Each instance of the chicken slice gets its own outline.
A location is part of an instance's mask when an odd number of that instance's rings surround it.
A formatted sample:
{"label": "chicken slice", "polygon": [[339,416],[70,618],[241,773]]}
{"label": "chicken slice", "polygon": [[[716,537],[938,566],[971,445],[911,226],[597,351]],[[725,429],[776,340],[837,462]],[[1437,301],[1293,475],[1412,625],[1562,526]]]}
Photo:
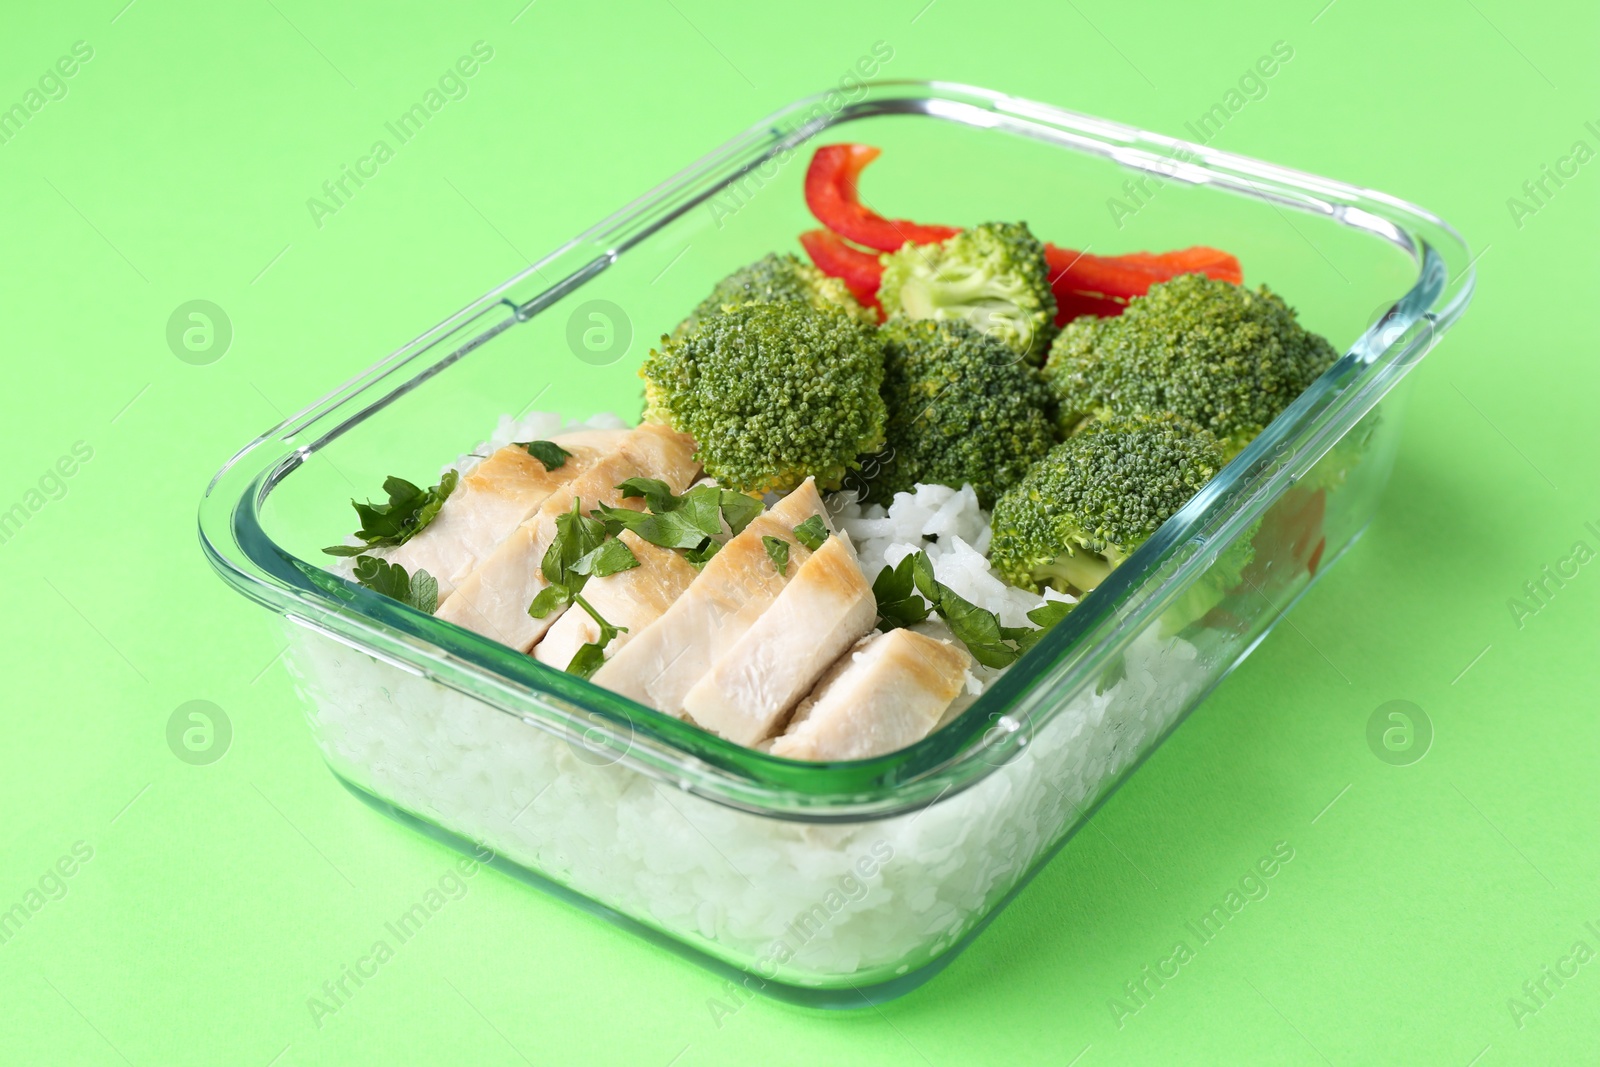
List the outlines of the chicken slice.
{"label": "chicken slice", "polygon": [[[590,578],[583,588],[583,597],[610,625],[627,628],[608,644],[603,653],[608,659],[663,614],[700,573],[677,551],[651,544],[626,529],[618,537],[639,560],[639,566],[603,577]],[[564,671],[581,646],[599,640],[600,628],[590,615],[581,609],[565,612],[532,650],[535,659]]]}
{"label": "chicken slice", "polygon": [[772,743],[771,754],[790,759],[832,761],[863,759],[892,752],[925,738],[960,691],[971,659],[961,647],[905,629],[867,636],[828,670],[808,697],[798,707],[785,733]]}
{"label": "chicken slice", "polygon": [[440,606],[436,616],[526,652],[559,619],[559,610],[537,620],[527,613],[535,596],[548,585],[540,569],[543,556],[557,532],[556,517],[571,510],[575,499],[584,513],[601,504],[642,509],[640,498],[623,499],[615,486],[631,477],[652,477],[667,483],[675,493],[682,493],[700,471],[693,458],[694,440],[663,426],[646,425],[627,432],[617,447],[551,496],[456,587],[456,593]]}
{"label": "chicken slice", "polygon": [[[751,627],[810,557],[811,551],[794,539],[793,527],[814,515],[827,515],[813,482],[809,479],[730,539],[704,567],[698,577],[655,623],[634,638],[595,673],[592,681],[665,713],[684,717],[684,696]],[[762,540],[767,535],[789,542],[789,559],[785,574],[779,575]]]}
{"label": "chicken slice", "polygon": [[807,694],[823,672],[875,624],[876,600],[846,534],[831,536],[797,569],[772,604],[684,696],[684,710],[695,723],[739,744],[752,745],[771,736],[797,702]]}
{"label": "chicken slice", "polygon": [[565,434],[551,439],[572,455],[553,472],[522,448],[511,444],[495,451],[461,479],[432,522],[423,531],[385,556],[411,573],[423,568],[438,580],[440,602],[447,600],[456,586],[560,486],[580,476],[607,453],[615,449],[627,433],[620,430],[590,430]]}

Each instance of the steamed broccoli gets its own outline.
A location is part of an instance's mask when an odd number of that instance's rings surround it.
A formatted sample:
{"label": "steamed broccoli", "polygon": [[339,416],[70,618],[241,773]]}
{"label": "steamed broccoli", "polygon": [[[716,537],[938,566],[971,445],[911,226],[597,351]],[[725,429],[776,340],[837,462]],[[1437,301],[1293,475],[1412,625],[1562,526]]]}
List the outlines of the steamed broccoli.
{"label": "steamed broccoli", "polygon": [[814,475],[820,488],[837,488],[847,472],[860,466],[860,456],[882,448],[886,411],[880,392],[884,371],[882,342],[875,331],[840,309],[819,310],[801,302],[733,304],[677,338],[666,338],[647,358],[639,373],[646,381],[646,420],[667,424],[694,437],[704,470],[723,487],[745,492],[787,491]]}
{"label": "steamed broccoli", "polygon": [[712,291],[674,331],[674,336],[682,336],[702,320],[719,313],[726,306],[754,302],[799,301],[820,309],[837,307],[865,324],[876,326],[876,313],[857,302],[842,280],[824,275],[819,269],[791,254],[769,254],[735,271],[719,282]]}
{"label": "steamed broccoli", "polygon": [[1164,637],[1178,632],[1190,624],[1201,619],[1233,592],[1245,584],[1244,571],[1255,559],[1254,538],[1262,523],[1259,518],[1254,525],[1220,553],[1207,569],[1170,604],[1161,616],[1161,631]]}
{"label": "steamed broccoli", "polygon": [[868,460],[862,473],[866,499],[887,505],[896,492],[910,491],[916,483],[973,486],[986,509],[1055,444],[1048,414],[1049,393],[1033,368],[1016,361],[1011,349],[962,320],[924,321],[894,319],[880,331],[885,343],[885,377],[882,393],[887,405],[886,446],[881,454]]}
{"label": "steamed broccoli", "polygon": [[1365,459],[1379,446],[1378,431],[1382,425],[1383,413],[1381,408],[1373,408],[1341,437],[1305,474],[1298,484],[1310,488],[1335,489],[1345,484]]}
{"label": "steamed broccoli", "polygon": [[1226,459],[1237,454],[1338,358],[1330,342],[1302,327],[1284,301],[1263,286],[1258,292],[1200,275],[1185,275],[1150,287],[1147,295],[1132,299],[1121,316],[1101,319],[1082,316],[1066,326],[1054,341],[1043,373],[1056,399],[1058,429],[1065,435],[1093,417],[1170,411],[1211,431],[1221,441]]}
{"label": "steamed broccoli", "polygon": [[1169,414],[1118,418],[1092,424],[1053,449],[1020,483],[1002,495],[993,511],[990,561],[1009,582],[1035,592],[1047,584],[1061,591],[1089,592],[1215,475],[1223,461],[1219,445],[1210,433]]}
{"label": "steamed broccoli", "polygon": [[1050,342],[1057,305],[1050,287],[1043,246],[1022,223],[988,223],[963,231],[936,245],[908,245],[881,258],[885,266],[878,295],[886,314],[913,319],[964,319],[1012,347],[1037,366]]}

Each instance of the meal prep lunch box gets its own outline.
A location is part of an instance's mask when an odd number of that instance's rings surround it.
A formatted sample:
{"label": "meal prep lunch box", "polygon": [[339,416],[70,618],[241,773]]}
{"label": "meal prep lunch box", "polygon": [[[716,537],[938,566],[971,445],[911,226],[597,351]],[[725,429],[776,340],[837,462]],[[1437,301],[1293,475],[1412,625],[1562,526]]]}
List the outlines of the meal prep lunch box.
{"label": "meal prep lunch box", "polygon": [[[1405,376],[1464,310],[1474,286],[1466,245],[1440,218],[1394,197],[984,89],[901,80],[809,97],[775,113],[239,451],[210,483],[198,513],[203,550],[225,581],[284,621],[288,665],[316,741],[333,773],[356,795],[413,828],[478,854],[519,877],[766,994],[824,1007],[854,1007],[904,994],[946,965],[1357,538],[1373,514],[1397,447]],[[575,417],[640,410],[639,366],[652,344],[729,271],[772,250],[792,250],[809,220],[800,188],[812,146],[831,140],[863,141],[886,149],[870,180],[872,202],[892,215],[967,225],[997,217],[1026,220],[1041,237],[1101,254],[1209,245],[1238,255],[1250,286],[1266,280],[1344,354],[1335,365],[956,721],[913,746],[879,758],[827,765],[792,762],[736,745],[334,575],[319,550],[349,527],[350,484],[376,489],[390,473],[428,484],[441,464],[489,435],[502,415],[549,409]],[[1274,547],[1202,621],[1172,631],[1170,607],[1241,537]],[[949,181],[949,159],[986,160]]]}

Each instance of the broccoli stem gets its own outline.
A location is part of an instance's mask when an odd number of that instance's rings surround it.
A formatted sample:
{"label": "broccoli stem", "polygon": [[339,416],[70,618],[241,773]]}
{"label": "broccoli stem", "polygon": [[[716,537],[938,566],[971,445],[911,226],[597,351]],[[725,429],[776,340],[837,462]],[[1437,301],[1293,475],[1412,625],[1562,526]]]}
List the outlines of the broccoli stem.
{"label": "broccoli stem", "polygon": [[1104,556],[1084,549],[1062,555],[1036,572],[1037,580],[1053,584],[1065,583],[1085,594],[1093,590],[1114,570],[1115,564]]}

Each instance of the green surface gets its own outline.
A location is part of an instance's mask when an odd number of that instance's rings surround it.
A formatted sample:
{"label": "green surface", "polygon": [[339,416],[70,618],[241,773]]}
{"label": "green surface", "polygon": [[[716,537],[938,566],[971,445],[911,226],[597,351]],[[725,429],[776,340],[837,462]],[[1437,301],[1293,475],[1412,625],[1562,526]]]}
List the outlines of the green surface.
{"label": "green surface", "polygon": [[[19,100],[79,40],[94,53],[0,150],[6,250],[0,306],[10,332],[0,507],[40,505],[0,548],[12,608],[0,623],[8,670],[0,904],[40,905],[0,949],[0,1059],[12,1064],[617,1063],[1441,1063],[1593,1062],[1600,1054],[1600,850],[1595,841],[1600,564],[1587,563],[1519,620],[1507,602],[1583,543],[1600,549],[1593,310],[1600,199],[1600,101],[1593,7],[1476,0],[1421,6],[1355,0],[1203,8],[987,3],[808,4],[803,14],[686,0],[625,4],[316,5],[294,0],[229,5],[116,0],[9,10],[0,44],[0,105]],[[966,80],[1179,135],[1281,39],[1295,54],[1215,138],[1215,145],[1382,189],[1438,210],[1482,252],[1478,302],[1418,372],[1391,492],[1365,538],[958,962],[922,990],[881,1010],[830,1016],[731,998],[715,978],[488,871],[319,1026],[306,1003],[455,861],[354,802],[322,767],[299,716],[272,621],[214,578],[195,547],[194,507],[211,472],[248,439],[773,108],[835,82],[880,40],[894,49],[882,74]],[[307,202],[480,39],[494,50],[454,99],[319,228]],[[1280,841],[1294,856],[1232,923],[1121,1024],[1109,1004]],[[1366,741],[1369,717],[1388,700],[1414,701],[1433,722],[1432,750],[1409,767],[1378,760]],[[175,307],[211,300],[232,320],[232,347],[209,366],[179,361],[165,339]],[[192,699],[224,708],[233,734],[221,761],[194,767],[168,748],[168,718]],[[1580,142],[1584,164],[1539,204],[1520,190]]]}

